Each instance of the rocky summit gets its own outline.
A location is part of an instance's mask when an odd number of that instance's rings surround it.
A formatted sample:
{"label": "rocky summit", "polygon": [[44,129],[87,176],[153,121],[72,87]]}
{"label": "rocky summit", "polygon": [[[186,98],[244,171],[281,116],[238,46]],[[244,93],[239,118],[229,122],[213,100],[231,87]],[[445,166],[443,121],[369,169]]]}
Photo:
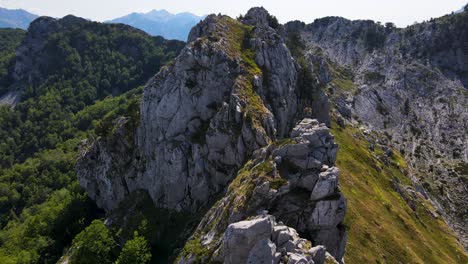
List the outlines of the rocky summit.
{"label": "rocky summit", "polygon": [[[110,226],[118,227],[121,222],[128,224],[136,209],[135,195],[143,193],[149,197],[149,207],[177,218],[177,233],[170,236],[169,260],[178,263],[345,263],[347,245],[377,241],[378,234],[363,230],[361,236],[348,241],[348,231],[354,227],[350,224],[375,205],[386,212],[363,221],[379,228],[391,222],[412,234],[411,241],[424,241],[427,235],[445,228],[444,221],[434,220],[436,227],[426,225],[426,216],[443,219],[456,231],[461,243],[466,243],[467,187],[466,183],[467,137],[467,63],[467,16],[464,12],[401,29],[392,24],[382,25],[369,21],[354,21],[333,17],[319,19],[308,25],[297,21],[282,25],[263,8],[251,8],[247,14],[236,19],[221,15],[209,15],[191,30],[187,44],[174,61],[165,66],[146,84],[139,107],[130,115],[116,119],[109,135],[82,141],[76,169],[80,184],[99,207],[106,210]],[[392,246],[378,258],[402,261],[410,259],[423,263],[446,254],[462,262],[468,258],[458,243],[450,236],[446,252],[412,258],[417,253],[395,253]],[[339,181],[346,181],[346,193],[357,203],[356,194],[365,191],[354,187],[354,175],[377,195],[364,197],[369,208],[353,208],[353,215],[346,219],[348,203]],[[168,219],[159,221],[155,237],[161,238],[174,225]],[[359,167],[348,167],[349,154],[353,161],[365,162]],[[349,179],[343,178],[337,159],[343,165]],[[340,135],[339,141],[350,145],[339,146],[335,142],[334,132]],[[385,243],[396,244],[399,238],[390,236]],[[387,214],[398,218],[392,220],[384,219]],[[339,147],[345,148],[341,162]],[[366,177],[375,172],[374,180]],[[349,254],[365,256],[357,251]]]}
{"label": "rocky summit", "polygon": [[[309,239],[314,241],[314,246],[325,245],[329,253],[339,261],[343,258],[346,239],[346,233],[342,223],[346,209],[346,201],[338,187],[338,169],[334,167],[338,148],[325,124],[313,119],[300,109],[311,107],[314,102],[300,102],[298,95],[298,65],[285,44],[283,28],[262,8],[254,8],[240,21],[224,16],[211,15],[191,30],[188,44],[173,63],[160,71],[146,86],[140,108],[140,117],[137,123],[124,119],[118,122],[113,136],[85,143],[77,168],[80,183],[99,206],[111,212],[133,192],[141,190],[147,191],[156,207],[183,212],[199,213],[211,207],[202,219],[189,243],[199,243],[208,250],[200,255],[184,250],[179,259],[179,263],[190,263],[197,259],[231,258],[230,246],[221,250],[220,245],[229,245],[229,240],[223,242],[222,235],[236,222],[267,212],[305,235],[304,242],[311,247]],[[288,258],[288,251],[300,260],[300,250],[272,252],[277,260]],[[298,238],[293,241],[294,247],[300,247]],[[253,232],[251,241],[260,241]],[[224,197],[213,203],[226,189]],[[266,248],[274,242],[266,240]]]}

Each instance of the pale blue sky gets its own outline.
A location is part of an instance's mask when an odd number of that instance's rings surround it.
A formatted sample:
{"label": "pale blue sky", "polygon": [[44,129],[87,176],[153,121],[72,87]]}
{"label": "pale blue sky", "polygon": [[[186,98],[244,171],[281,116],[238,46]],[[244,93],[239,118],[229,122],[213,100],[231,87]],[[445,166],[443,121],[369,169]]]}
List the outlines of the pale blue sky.
{"label": "pale blue sky", "polygon": [[432,17],[438,17],[460,9],[468,0],[279,0],[259,0],[255,1],[243,0],[201,0],[197,1],[191,0],[0,0],[0,6],[8,8],[22,8],[37,14],[57,17],[61,17],[68,14],[72,14],[98,21],[103,21],[125,15],[132,12],[145,12],[155,9],[165,9],[174,13],[187,11],[200,15],[214,13],[221,13],[236,16],[247,11],[251,6],[264,6],[283,23],[288,21],[296,19],[311,23],[314,19],[326,16],[341,16],[351,19],[370,19],[383,22],[393,22],[402,27],[417,22],[430,19]]}

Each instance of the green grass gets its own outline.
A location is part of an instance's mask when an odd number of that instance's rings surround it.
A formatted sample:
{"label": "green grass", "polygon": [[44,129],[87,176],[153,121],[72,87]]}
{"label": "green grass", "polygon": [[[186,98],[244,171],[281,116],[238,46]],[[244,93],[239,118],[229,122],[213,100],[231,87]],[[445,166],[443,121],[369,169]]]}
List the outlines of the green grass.
{"label": "green grass", "polygon": [[347,92],[354,93],[357,91],[357,88],[353,81],[354,77],[353,74],[350,69],[342,67],[335,63],[329,60],[328,61],[328,65],[330,70],[333,77],[332,80],[332,84],[334,84],[338,89],[339,93],[343,92]]}
{"label": "green grass", "polygon": [[355,91],[356,89],[355,85],[352,81],[348,79],[344,79],[338,78],[339,79],[334,79],[333,82],[338,88],[344,91],[351,92]]}
{"label": "green grass", "polygon": [[248,120],[252,122],[256,128],[261,129],[262,127],[262,121],[269,112],[260,96],[254,91],[253,82],[254,76],[262,77],[262,71],[256,63],[254,58],[256,53],[250,48],[249,40],[254,28],[224,15],[218,23],[227,31],[219,32],[226,40],[226,46],[224,47],[228,55],[233,58],[240,59],[242,68],[246,73],[239,75],[235,83],[235,91],[246,103],[243,110],[244,114]]}
{"label": "green grass", "polygon": [[201,240],[198,236],[188,241],[185,246],[181,254],[184,256],[187,256],[191,254],[195,257],[196,255],[194,263],[198,264],[199,263],[203,263],[203,261],[205,257],[209,257],[211,253],[208,249],[208,248],[202,245]]}
{"label": "green grass", "polygon": [[456,240],[455,236],[440,218],[434,219],[428,211],[433,209],[422,197],[417,200],[417,207],[415,213],[392,187],[392,180],[397,179],[405,185],[410,185],[410,180],[402,172],[407,167],[402,157],[394,151],[394,156],[390,165],[381,164],[368,149],[368,142],[361,137],[355,138],[354,134],[359,134],[358,130],[351,127],[343,129],[333,123],[331,131],[340,147],[338,154],[337,165],[341,171],[340,178],[340,187],[348,201],[348,208],[344,223],[348,228],[349,235],[345,258],[347,264],[360,263],[468,263],[468,257]]}

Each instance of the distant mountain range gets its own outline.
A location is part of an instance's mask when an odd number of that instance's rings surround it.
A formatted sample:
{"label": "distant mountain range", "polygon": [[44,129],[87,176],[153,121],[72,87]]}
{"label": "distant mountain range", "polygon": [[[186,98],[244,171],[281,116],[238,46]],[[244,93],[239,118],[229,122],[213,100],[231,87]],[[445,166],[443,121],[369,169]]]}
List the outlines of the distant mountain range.
{"label": "distant mountain range", "polygon": [[460,13],[466,11],[468,8],[468,4],[467,4],[464,6],[459,10],[454,13]]}
{"label": "distant mountain range", "polygon": [[[153,36],[159,35],[167,39],[174,39],[186,41],[189,32],[192,27],[206,16],[198,16],[188,12],[173,14],[165,10],[154,10],[147,13],[132,13],[122,17],[107,21],[105,23],[120,23],[129,25],[142,30]],[[28,12],[22,9],[13,10],[0,7],[0,28],[16,28],[27,29],[30,23],[40,16]]]}
{"label": "distant mountain range", "polygon": [[38,17],[37,15],[33,14],[30,13],[22,9],[18,9],[14,10],[2,8],[0,6],[0,28],[16,28],[27,29],[29,25],[32,21]]}
{"label": "distant mountain range", "polygon": [[152,35],[160,35],[167,39],[176,39],[186,41],[190,29],[201,20],[205,16],[198,16],[188,12],[173,14],[165,10],[154,10],[147,13],[132,13],[126,16],[107,21],[107,23],[123,23],[145,31]]}

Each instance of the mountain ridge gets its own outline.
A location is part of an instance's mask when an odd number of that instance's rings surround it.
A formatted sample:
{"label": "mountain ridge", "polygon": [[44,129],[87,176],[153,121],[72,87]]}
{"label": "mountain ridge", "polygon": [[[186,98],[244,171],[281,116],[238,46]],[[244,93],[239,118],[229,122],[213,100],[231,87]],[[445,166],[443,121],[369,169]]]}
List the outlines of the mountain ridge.
{"label": "mountain ridge", "polygon": [[[130,128],[123,123],[115,128],[116,134],[87,144],[77,165],[78,178],[94,200],[109,212],[126,210],[119,207],[119,200],[123,203],[137,191],[147,191],[155,206],[177,213],[202,214],[176,260],[177,264],[210,261],[232,261],[233,252],[238,252],[241,256],[273,258],[278,255],[282,262],[285,255],[298,260],[304,257],[282,249],[273,234],[270,241],[252,227],[272,215],[315,246],[324,245],[338,262],[342,261],[348,225],[342,214],[348,208],[343,193],[351,197],[351,221],[360,221],[368,230],[355,227],[358,231],[350,239],[354,245],[385,241],[392,246],[380,247],[368,255],[356,249],[347,253],[354,262],[387,259],[397,262],[442,262],[446,259],[463,261],[468,257],[445,223],[439,220],[441,211],[433,206],[413,174],[414,159],[406,155],[410,165],[406,165],[397,132],[386,130],[382,122],[393,117],[387,97],[378,93],[385,75],[376,71],[371,62],[381,58],[388,35],[397,30],[390,24],[383,26],[371,21],[352,21],[334,18],[319,19],[308,27],[303,23],[281,24],[263,8],[254,8],[237,20],[224,16],[210,15],[191,30],[188,44],[174,63],[157,74],[146,86],[140,109],[140,115]],[[456,94],[460,74],[453,75],[457,80],[452,84],[443,73],[437,72],[431,77],[435,85],[424,83],[407,84],[409,94],[414,92],[414,101],[425,99],[423,91],[432,87]],[[319,140],[327,145],[322,147],[312,139],[328,133],[328,124],[339,137],[346,152],[338,152],[337,162],[349,178],[339,178],[347,183],[334,191],[328,188],[337,184],[338,175],[332,172],[336,153],[328,148],[333,141],[333,135]],[[231,246],[237,232],[244,232],[254,242],[245,247]],[[390,73],[398,74],[408,67],[414,67],[416,74],[430,66],[412,66],[405,61]],[[381,235],[378,230],[381,225],[397,228],[394,234]],[[323,188],[327,194],[324,200],[314,200],[314,190]],[[407,59],[425,57],[403,46]],[[362,184],[363,191],[371,187],[368,198],[359,196],[360,190],[351,187]],[[415,106],[409,101],[409,110],[397,104],[392,111],[410,111]],[[455,124],[450,131],[458,137],[464,127]],[[418,31],[410,31],[405,40],[419,38]],[[448,17],[461,30],[459,17]],[[365,65],[363,73],[348,65]],[[464,34],[456,34],[460,41],[452,44],[464,43]],[[457,107],[456,116],[466,114],[461,107]],[[367,219],[359,216],[370,208],[374,215],[366,213]],[[116,145],[115,138],[127,138],[125,142]],[[290,239],[294,245],[300,244],[301,239]],[[446,151],[443,143],[434,147]],[[433,232],[444,239],[432,239]],[[409,245],[404,246],[397,244],[403,239]],[[310,149],[304,146],[308,140],[312,145]],[[437,248],[439,252],[432,254],[430,248]],[[418,244],[430,240],[423,248]],[[392,82],[401,86],[401,79]],[[432,29],[431,25],[424,25],[424,29]],[[368,231],[377,225],[377,231]],[[463,102],[453,101],[458,106]],[[304,139],[295,138],[304,134]],[[211,197],[220,197],[216,202]],[[369,199],[363,203],[359,199]]]}
{"label": "mountain ridge", "polygon": [[14,28],[27,29],[29,25],[32,21],[38,17],[37,15],[28,12],[28,11],[21,9],[8,9],[0,7],[0,28]]}
{"label": "mountain ridge", "polygon": [[[466,62],[467,56],[468,31],[463,26],[467,21],[468,15],[464,12],[445,16],[405,28],[396,28],[390,24],[384,26],[371,21],[353,21],[337,18],[318,19],[310,25],[299,24],[297,28],[306,44],[320,48],[320,52],[336,63],[349,69],[354,85],[350,86],[351,90],[341,95],[334,96],[337,101],[337,110],[349,120],[357,119],[368,124],[369,128],[389,133],[411,166],[416,188],[426,195],[426,190],[434,198],[433,202],[454,229],[458,231],[462,240],[466,244],[467,221],[462,218],[466,213],[467,190],[463,183],[466,176],[462,169],[466,164],[466,126],[458,121],[467,119],[466,104],[466,97],[468,69]],[[456,139],[451,144],[445,135],[451,133]],[[451,188],[447,193],[439,194],[441,188]],[[449,102],[439,97],[451,98]]]}
{"label": "mountain ridge", "polygon": [[468,255],[445,221],[449,222],[463,240],[464,190],[464,151],[466,106],[466,14],[449,15],[402,29],[363,20],[353,21],[335,17],[319,19],[308,25],[297,21],[283,25],[263,8],[253,8],[237,19],[212,14],[191,29],[187,43],[155,37],[127,25],[108,25],[70,16],[59,20],[43,16],[32,23],[28,33],[18,30],[0,30],[5,39],[6,62],[1,64],[0,72],[11,74],[6,80],[8,90],[19,88],[23,96],[16,107],[0,106],[0,132],[5,141],[0,144],[0,190],[1,228],[0,262],[11,263],[55,262],[62,253],[61,263],[112,263],[127,258],[129,252],[141,257],[136,263],[204,263],[208,262],[307,263],[463,263],[468,262]]}
{"label": "mountain ridge", "polygon": [[143,30],[152,35],[160,35],[168,39],[176,39],[186,41],[189,32],[192,27],[201,20],[205,16],[198,16],[188,12],[173,14],[164,9],[159,10],[154,10],[144,13],[134,13],[107,21],[104,23],[124,23]]}

